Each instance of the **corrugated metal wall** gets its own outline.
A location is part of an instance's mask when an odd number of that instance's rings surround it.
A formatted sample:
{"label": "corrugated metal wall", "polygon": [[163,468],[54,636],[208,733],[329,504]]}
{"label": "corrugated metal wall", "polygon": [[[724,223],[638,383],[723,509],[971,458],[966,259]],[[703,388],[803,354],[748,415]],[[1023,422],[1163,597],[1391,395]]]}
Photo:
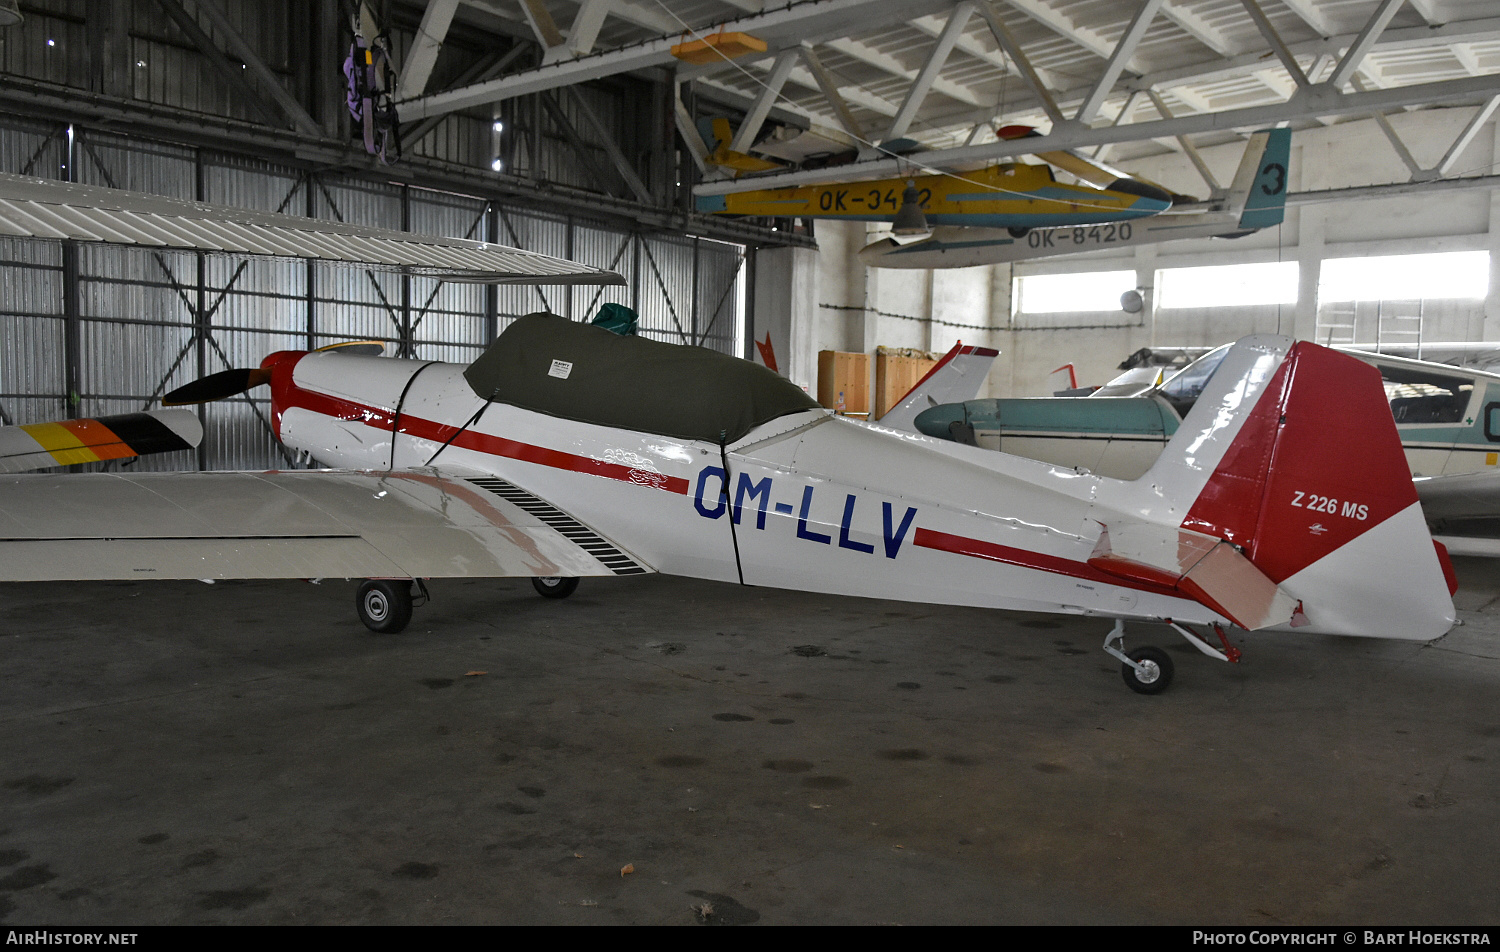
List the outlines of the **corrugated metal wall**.
{"label": "corrugated metal wall", "polygon": [[[740,294],[744,271],[741,247],[705,239],[624,233],[597,222],[509,207],[482,198],[310,172],[250,158],[11,118],[0,124],[0,170],[415,232],[494,241],[613,269],[628,280],[621,287],[483,287],[319,263],[9,239],[0,242],[0,424],[130,412],[156,405],[162,393],[224,368],[256,366],[267,353],[355,339],[385,340],[391,354],[468,363],[515,317],[543,309],[584,321],[608,301],[637,309],[642,335],[742,354],[744,338]],[[269,400],[262,394],[203,407],[206,438],[200,450],[141,459],[135,469],[257,469],[292,465],[268,430]]]}

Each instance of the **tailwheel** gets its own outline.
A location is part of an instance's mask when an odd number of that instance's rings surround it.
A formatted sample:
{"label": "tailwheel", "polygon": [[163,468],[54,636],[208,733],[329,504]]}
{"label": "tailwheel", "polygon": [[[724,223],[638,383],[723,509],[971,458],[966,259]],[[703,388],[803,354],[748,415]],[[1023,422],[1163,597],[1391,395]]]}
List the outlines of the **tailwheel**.
{"label": "tailwheel", "polygon": [[1170,685],[1174,672],[1174,666],[1170,657],[1162,649],[1150,646],[1144,646],[1125,653],[1129,660],[1121,665],[1122,676],[1129,687],[1138,693],[1150,695],[1163,692]]}
{"label": "tailwheel", "polygon": [[532,577],[532,583],[538,594],[548,598],[558,599],[567,598],[577,589],[580,580],[575,577]]}
{"label": "tailwheel", "polygon": [[377,580],[364,581],[359,587],[356,599],[356,609],[362,623],[372,631],[379,633],[397,633],[405,629],[411,620],[414,602],[412,591],[412,582],[408,580]]}

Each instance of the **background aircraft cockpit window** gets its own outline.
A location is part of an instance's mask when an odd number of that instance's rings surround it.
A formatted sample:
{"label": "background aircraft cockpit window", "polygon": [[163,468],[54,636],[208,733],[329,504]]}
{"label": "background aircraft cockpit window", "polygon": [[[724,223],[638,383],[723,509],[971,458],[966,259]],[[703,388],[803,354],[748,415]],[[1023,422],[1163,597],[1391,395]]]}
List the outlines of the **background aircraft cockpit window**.
{"label": "background aircraft cockpit window", "polygon": [[1185,418],[1229,351],[1229,344],[1208,353],[1194,361],[1163,384],[1157,392],[1172,405],[1180,417]]}
{"label": "background aircraft cockpit window", "polygon": [[1436,374],[1402,367],[1380,366],[1384,387],[1397,424],[1458,423],[1463,421],[1473,392],[1472,379]]}

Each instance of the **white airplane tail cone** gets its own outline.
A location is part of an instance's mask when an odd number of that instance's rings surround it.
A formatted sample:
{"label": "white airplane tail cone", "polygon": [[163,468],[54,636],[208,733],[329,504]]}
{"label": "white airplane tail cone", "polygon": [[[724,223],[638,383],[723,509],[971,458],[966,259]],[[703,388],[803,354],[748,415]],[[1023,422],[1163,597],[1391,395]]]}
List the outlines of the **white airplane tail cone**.
{"label": "white airplane tail cone", "polygon": [[1130,515],[1107,529],[1126,541],[1124,551],[1112,551],[1104,539],[1096,555],[1106,571],[1113,564],[1161,570],[1197,587],[1194,597],[1249,628],[1290,626],[1315,632],[1426,640],[1442,636],[1454,622],[1452,569],[1428,532],[1377,369],[1325,347],[1279,337],[1251,337],[1232,349],[1155,466],[1137,481],[1112,485],[1100,493],[1100,505]]}

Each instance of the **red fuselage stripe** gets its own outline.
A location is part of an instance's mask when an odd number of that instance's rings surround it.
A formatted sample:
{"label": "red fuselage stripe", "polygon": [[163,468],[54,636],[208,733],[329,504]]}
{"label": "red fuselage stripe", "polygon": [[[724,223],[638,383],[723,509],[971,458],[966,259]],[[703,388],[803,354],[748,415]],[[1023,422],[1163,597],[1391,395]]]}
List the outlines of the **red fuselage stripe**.
{"label": "red fuselage stripe", "polygon": [[1185,597],[1183,593],[1171,587],[1107,574],[1084,563],[1012,547],[917,527],[912,543],[916,546],[985,559],[1082,579],[1092,582],[1181,598]]}
{"label": "red fuselage stripe", "polygon": [[[453,439],[451,445],[481,453],[524,461],[559,469],[599,476],[685,495],[689,487],[688,480],[614,463],[597,460],[466,429],[454,437],[459,428],[402,413],[400,419],[400,433],[440,443]],[[376,429],[392,431],[394,422],[392,413],[344,399],[293,386],[287,388],[282,395],[285,399],[279,410],[296,407],[341,420],[358,422]]]}

